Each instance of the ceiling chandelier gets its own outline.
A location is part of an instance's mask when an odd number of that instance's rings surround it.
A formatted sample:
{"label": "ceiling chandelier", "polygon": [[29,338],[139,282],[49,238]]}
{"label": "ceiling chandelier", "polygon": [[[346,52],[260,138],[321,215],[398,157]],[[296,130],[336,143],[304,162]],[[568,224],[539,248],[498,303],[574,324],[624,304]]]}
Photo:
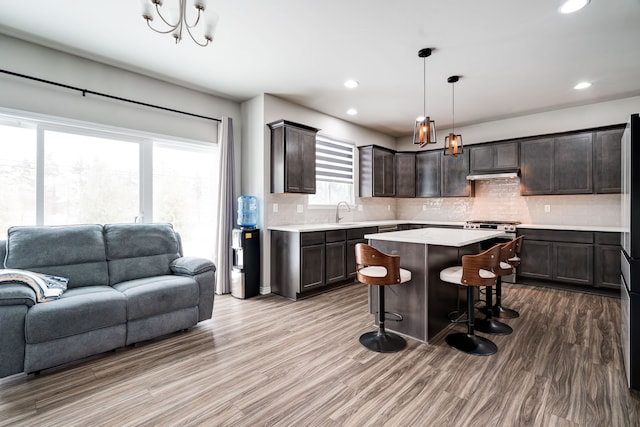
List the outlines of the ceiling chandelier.
{"label": "ceiling chandelier", "polygon": [[[142,15],[149,28],[158,33],[165,34],[171,34],[175,40],[176,44],[180,42],[183,36],[186,32],[194,42],[200,46],[204,47],[210,44],[213,40],[213,33],[215,25],[215,19],[205,23],[203,18],[206,5],[206,0],[190,0],[197,12],[192,24],[189,24],[187,14],[187,0],[178,0],[173,7],[168,6],[162,9],[163,4],[163,0],[149,0],[143,2],[144,7]],[[197,40],[192,31],[199,24],[205,27],[204,34],[201,41]],[[155,17],[159,17],[164,24],[164,29],[153,28],[152,23]]]}
{"label": "ceiling chandelier", "polygon": [[419,51],[418,56],[423,58],[423,77],[424,81],[423,90],[423,116],[417,118],[414,127],[413,143],[423,147],[427,144],[432,144],[436,143],[436,134],[435,121],[430,119],[426,113],[426,58],[430,56],[432,52],[432,48],[424,48]]}
{"label": "ceiling chandelier", "polygon": [[445,144],[444,155],[448,155],[455,156],[463,152],[462,136],[459,134],[455,134],[455,96],[454,89],[455,83],[459,80],[460,76],[454,76],[450,76],[447,80],[447,82],[452,84],[452,129],[448,136],[445,137]]}

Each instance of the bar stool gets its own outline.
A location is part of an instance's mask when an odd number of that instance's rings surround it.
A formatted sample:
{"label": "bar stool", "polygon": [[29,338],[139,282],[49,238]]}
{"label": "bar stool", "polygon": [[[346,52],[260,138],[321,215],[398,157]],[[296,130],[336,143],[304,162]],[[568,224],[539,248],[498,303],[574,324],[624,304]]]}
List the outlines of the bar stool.
{"label": "bar stool", "polygon": [[456,333],[447,335],[445,339],[450,346],[469,354],[478,355],[491,355],[498,351],[497,345],[488,339],[475,335],[474,330],[474,312],[475,308],[474,297],[474,287],[489,286],[495,285],[497,278],[496,274],[492,271],[499,263],[501,245],[499,244],[477,255],[463,255],[462,260],[462,266],[449,267],[440,272],[440,279],[446,282],[467,287],[467,333]]}
{"label": "bar stool", "polygon": [[[506,272],[507,268],[510,272],[503,275],[511,274],[514,268],[520,265],[520,258],[519,256],[524,237],[521,235],[512,241],[511,252],[508,254],[504,254],[506,258],[501,257],[501,266]],[[493,316],[500,318],[515,318],[519,317],[519,313],[515,310],[508,308],[502,306],[501,299],[501,275],[499,275],[496,285],[496,302],[493,306]],[[492,307],[488,303],[487,307]]]}
{"label": "bar stool", "polygon": [[[507,335],[512,333],[513,329],[508,325],[493,318],[492,287],[488,285],[485,289],[485,294],[486,306],[479,310],[485,314],[486,318],[476,320],[475,327],[477,331],[497,335]],[[502,276],[508,275],[513,272],[513,267],[506,261],[514,256],[516,240],[512,240],[501,245],[499,258],[501,262],[492,271],[497,277],[496,284],[496,294],[498,293],[497,288]]]}
{"label": "bar stool", "polygon": [[364,284],[377,286],[378,294],[378,330],[366,333],[360,336],[359,342],[370,350],[384,353],[400,351],[406,347],[406,341],[400,336],[385,330],[384,286],[395,285],[411,281],[411,272],[400,268],[400,257],[383,253],[366,244],[358,243],[355,247],[355,256],[357,280]]}

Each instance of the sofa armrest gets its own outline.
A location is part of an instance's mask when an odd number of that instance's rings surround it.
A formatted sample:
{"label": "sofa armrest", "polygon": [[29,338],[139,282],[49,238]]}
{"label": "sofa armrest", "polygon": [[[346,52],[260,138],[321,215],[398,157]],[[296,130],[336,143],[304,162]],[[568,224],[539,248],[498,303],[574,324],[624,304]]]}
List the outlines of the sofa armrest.
{"label": "sofa armrest", "polygon": [[189,276],[193,277],[198,284],[199,288],[198,320],[201,321],[212,318],[212,314],[215,292],[215,286],[216,278],[215,273],[216,269],[214,263],[206,259],[194,257],[180,257],[170,264],[171,270],[175,275]]}
{"label": "sofa armrest", "polygon": [[19,305],[25,305],[29,307],[36,304],[36,294],[29,286],[18,283],[4,283],[0,285],[0,306]]}
{"label": "sofa armrest", "polygon": [[187,275],[194,276],[209,271],[215,272],[215,266],[212,261],[203,258],[193,257],[180,257],[172,262],[170,266],[173,273],[180,275]]}

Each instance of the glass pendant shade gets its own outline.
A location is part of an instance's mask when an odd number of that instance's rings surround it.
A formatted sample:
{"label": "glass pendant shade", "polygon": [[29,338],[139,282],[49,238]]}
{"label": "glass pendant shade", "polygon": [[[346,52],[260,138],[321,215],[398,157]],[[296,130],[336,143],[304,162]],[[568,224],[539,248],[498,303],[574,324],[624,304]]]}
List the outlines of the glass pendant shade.
{"label": "glass pendant shade", "polygon": [[459,134],[449,133],[449,135],[445,137],[445,148],[444,155],[456,156],[463,153],[463,149],[462,136]]}
{"label": "glass pendant shade", "polygon": [[427,144],[431,144],[436,143],[436,134],[435,121],[430,119],[430,117],[426,117],[420,118],[415,122],[414,130],[413,143],[418,144],[422,147]]}

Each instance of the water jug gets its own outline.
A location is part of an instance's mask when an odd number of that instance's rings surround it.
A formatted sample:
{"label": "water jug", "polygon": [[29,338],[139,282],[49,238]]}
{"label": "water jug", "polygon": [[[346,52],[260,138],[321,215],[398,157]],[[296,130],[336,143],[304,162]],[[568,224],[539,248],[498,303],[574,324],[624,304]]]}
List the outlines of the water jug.
{"label": "water jug", "polygon": [[239,196],[237,203],[237,225],[241,227],[245,227],[252,228],[257,225],[258,216],[257,207],[257,198],[253,196]]}

